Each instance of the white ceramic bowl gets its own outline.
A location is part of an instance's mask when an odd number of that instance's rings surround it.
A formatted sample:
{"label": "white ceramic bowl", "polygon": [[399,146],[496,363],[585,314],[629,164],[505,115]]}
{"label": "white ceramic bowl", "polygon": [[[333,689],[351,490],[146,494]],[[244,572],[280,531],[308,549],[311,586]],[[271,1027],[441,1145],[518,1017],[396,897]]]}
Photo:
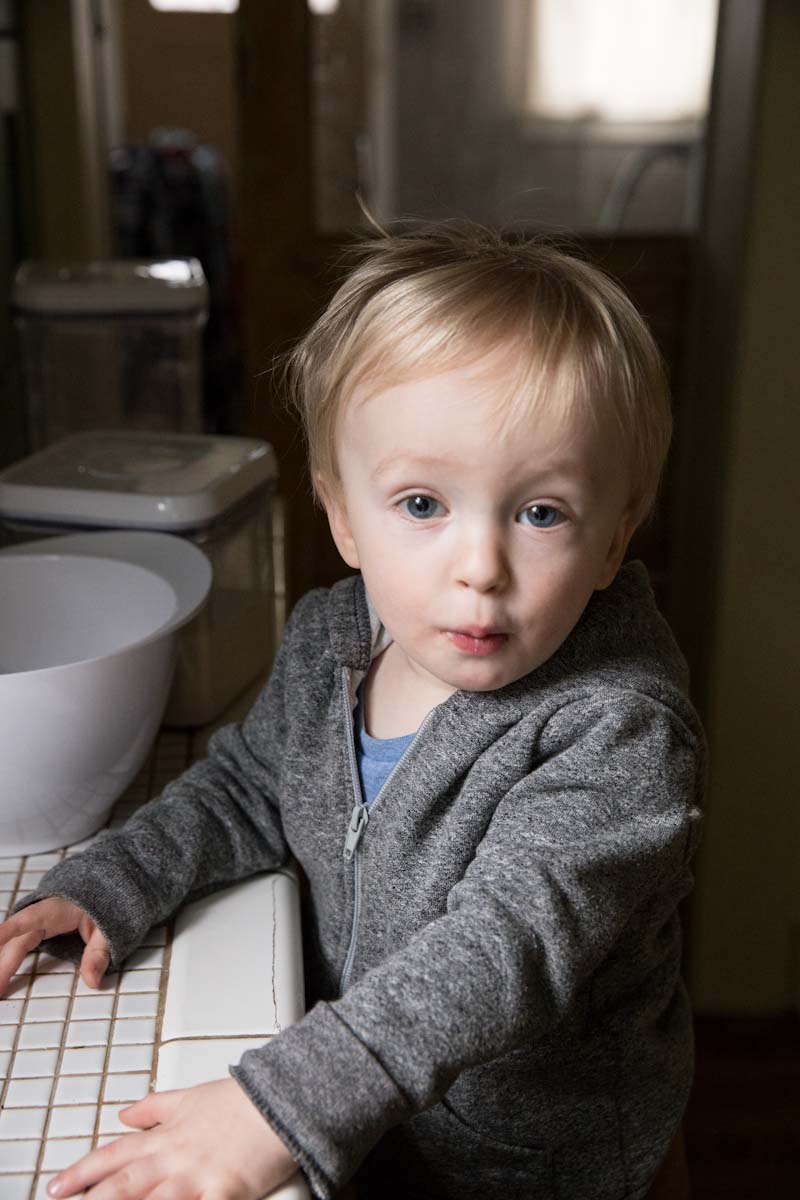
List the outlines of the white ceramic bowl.
{"label": "white ceramic bowl", "polygon": [[37,853],[81,841],[104,824],[114,803],[140,769],[161,723],[174,668],[177,632],[203,604],[211,584],[211,567],[205,555],[188,541],[165,534],[118,531],[43,539],[3,550],[0,560],[0,856]]}

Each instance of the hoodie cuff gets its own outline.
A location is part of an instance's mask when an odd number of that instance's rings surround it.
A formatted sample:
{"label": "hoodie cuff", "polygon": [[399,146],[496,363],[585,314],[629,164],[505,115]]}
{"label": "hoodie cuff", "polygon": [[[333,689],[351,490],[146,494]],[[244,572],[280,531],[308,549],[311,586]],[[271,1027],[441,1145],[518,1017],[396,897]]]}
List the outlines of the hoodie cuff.
{"label": "hoodie cuff", "polygon": [[[79,855],[66,859],[47,872],[37,889],[14,904],[14,913],[36,902],[53,897],[63,898],[75,904],[89,914],[108,942],[111,956],[108,971],[115,972],[133,950],[137,948],[153,923],[148,903],[132,885],[128,873],[117,869],[113,862],[105,862],[102,870],[86,870],[88,850]],[[39,948],[57,957],[80,963],[85,945],[78,931],[42,940]]]}
{"label": "hoodie cuff", "polygon": [[246,1051],[231,1073],[293,1155],[316,1195],[328,1200],[345,1184],[384,1132],[410,1115],[410,1107],[393,1080],[371,1050],[353,1032],[329,1003],[318,1003],[304,1019],[256,1049]]}

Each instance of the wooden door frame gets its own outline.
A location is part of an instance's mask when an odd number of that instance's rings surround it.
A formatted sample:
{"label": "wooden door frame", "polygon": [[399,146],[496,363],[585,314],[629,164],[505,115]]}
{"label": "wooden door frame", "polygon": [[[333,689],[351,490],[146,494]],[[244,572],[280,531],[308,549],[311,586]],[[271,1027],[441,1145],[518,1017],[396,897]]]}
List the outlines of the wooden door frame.
{"label": "wooden door frame", "polygon": [[289,606],[312,586],[343,574],[324,516],[312,501],[303,444],[295,418],[286,412],[276,374],[277,361],[320,311],[333,287],[333,272],[324,270],[334,254],[338,242],[315,232],[311,131],[311,16],[304,0],[240,0],[237,42],[241,155],[240,219],[243,268],[243,328],[245,352],[245,396],[248,432],[273,443],[281,468],[280,490],[285,506],[287,557],[287,598]]}
{"label": "wooden door frame", "polygon": [[734,352],[741,316],[757,125],[761,89],[764,30],[769,0],[721,0],[709,118],[701,225],[696,242],[685,354],[678,385],[681,401],[676,429],[673,471],[676,501],[672,534],[673,550],[666,612],[689,663],[694,701],[705,716],[709,698],[712,637],[719,568],[719,530],[724,517],[727,469],[731,454],[734,415],[732,411],[736,357]]}

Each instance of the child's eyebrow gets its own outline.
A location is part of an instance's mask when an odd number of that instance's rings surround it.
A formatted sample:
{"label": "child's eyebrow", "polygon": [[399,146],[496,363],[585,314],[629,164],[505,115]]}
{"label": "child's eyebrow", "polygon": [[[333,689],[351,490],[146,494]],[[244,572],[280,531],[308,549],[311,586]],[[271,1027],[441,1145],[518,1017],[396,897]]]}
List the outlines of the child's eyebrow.
{"label": "child's eyebrow", "polygon": [[[451,468],[457,469],[461,464],[458,458],[445,455],[421,455],[410,452],[400,451],[383,457],[369,475],[370,482],[376,482],[391,472],[406,475]],[[549,484],[563,485],[567,477],[580,478],[594,484],[598,482],[590,465],[566,458],[549,464],[545,469],[538,471],[532,465],[527,483],[532,487],[545,487]]]}
{"label": "child's eyebrow", "polygon": [[406,472],[413,470],[431,470],[437,468],[446,467],[453,464],[455,460],[444,457],[400,452],[383,457],[370,474],[370,480],[377,480],[391,471]]}

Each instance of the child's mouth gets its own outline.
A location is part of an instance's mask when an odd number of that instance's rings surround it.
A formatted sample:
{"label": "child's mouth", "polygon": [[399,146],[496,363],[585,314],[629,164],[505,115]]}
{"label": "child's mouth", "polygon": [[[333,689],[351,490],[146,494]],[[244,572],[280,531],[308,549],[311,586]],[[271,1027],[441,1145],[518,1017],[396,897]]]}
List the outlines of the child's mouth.
{"label": "child's mouth", "polygon": [[504,646],[508,639],[508,634],[491,631],[480,633],[470,631],[456,630],[447,632],[447,636],[459,650],[477,656],[487,656],[497,652]]}

